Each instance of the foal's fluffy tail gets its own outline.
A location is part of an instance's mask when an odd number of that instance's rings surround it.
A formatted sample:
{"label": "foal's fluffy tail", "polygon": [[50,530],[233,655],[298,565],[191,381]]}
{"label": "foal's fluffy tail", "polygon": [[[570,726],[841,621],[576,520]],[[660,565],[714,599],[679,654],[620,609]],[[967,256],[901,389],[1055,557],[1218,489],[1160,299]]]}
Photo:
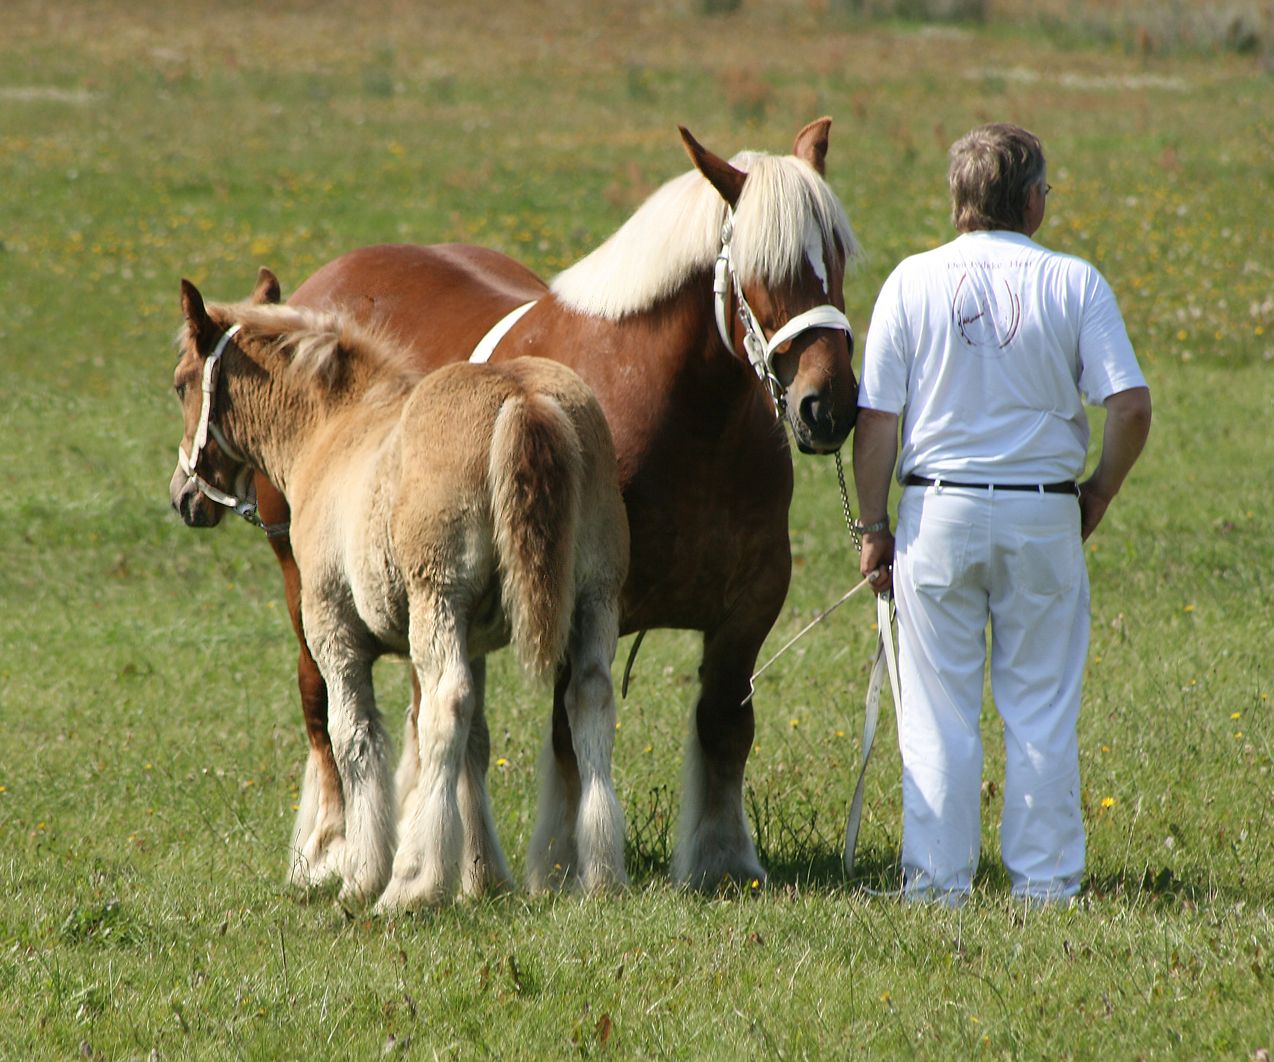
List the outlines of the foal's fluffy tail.
{"label": "foal's fluffy tail", "polygon": [[550,677],[567,650],[575,591],[575,542],[580,513],[583,461],[580,442],[572,422],[555,400],[539,393],[512,397],[503,404],[494,425],[490,458],[493,522],[505,610],[511,623],[512,643],[524,668],[538,678]]}

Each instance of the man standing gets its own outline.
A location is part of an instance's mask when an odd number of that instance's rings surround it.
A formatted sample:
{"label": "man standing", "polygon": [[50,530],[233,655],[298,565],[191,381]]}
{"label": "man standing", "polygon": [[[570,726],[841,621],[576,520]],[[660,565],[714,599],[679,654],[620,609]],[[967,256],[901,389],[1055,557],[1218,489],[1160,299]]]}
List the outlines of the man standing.
{"label": "man standing", "polygon": [[[1030,239],[1042,223],[1049,188],[1040,140],[1017,126],[998,124],[976,128],[951,147],[949,175],[956,240],[903,261],[885,282],[875,307],[866,344],[853,457],[863,536],[861,569],[879,593],[894,588],[898,610],[901,693],[898,726],[903,768],[903,872],[905,897],[958,904],[967,897],[978,862],[982,750],[979,725],[989,620],[992,694],[1004,726],[1007,753],[1000,852],[1017,897],[1056,901],[1078,893],[1085,861],[1076,728],[1089,632],[1089,586],[1081,542],[1096,528],[1145,444],[1151,417],[1150,397],[1109,285],[1090,263],[1045,249]],[[1080,485],[1090,435],[1083,399],[1107,408],[1101,456],[1094,473]],[[901,492],[896,541],[889,529],[886,503],[896,458]]]}

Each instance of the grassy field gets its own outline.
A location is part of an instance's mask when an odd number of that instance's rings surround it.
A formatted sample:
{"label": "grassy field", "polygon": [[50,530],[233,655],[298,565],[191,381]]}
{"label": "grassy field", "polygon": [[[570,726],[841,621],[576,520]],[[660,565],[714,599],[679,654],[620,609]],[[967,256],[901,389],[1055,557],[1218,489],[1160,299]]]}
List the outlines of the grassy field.
{"label": "grassy field", "polygon": [[[58,4],[10,0],[0,47],[0,1058],[568,1056],[1256,1057],[1274,1047],[1273,586],[1274,263],[1270,253],[1274,86],[1255,55],[1180,36],[1142,37],[1115,18],[1092,30],[1099,5],[1049,5],[1053,20],[930,25],[865,18],[855,3],[649,5],[556,4],[543,22],[533,4],[173,3],[141,16],[122,0]],[[996,857],[997,788],[986,786],[983,869],[974,901],[961,912],[908,908],[866,892],[896,886],[900,780],[889,724],[869,775],[860,882],[844,882],[838,858],[872,640],[867,602],[848,604],[762,678],[747,795],[771,884],[752,896],[688,896],[666,885],[682,743],[698,655],[689,634],[652,632],[621,710],[615,777],[627,810],[631,892],[614,901],[513,897],[380,922],[284,887],[285,850],[305,747],[292,677],[295,653],[270,552],[246,526],[192,533],[169,510],[166,489],[181,426],[169,386],[181,275],[217,299],[245,296],[261,263],[277,270],[287,291],[336,253],[370,242],[464,240],[499,247],[548,276],[601,241],[661,181],[688,168],[674,129],[683,122],[714,150],[786,149],[799,126],[825,112],[836,118],[828,172],[870,257],[846,288],[849,317],[864,332],[877,287],[897,259],[948,237],[943,175],[947,144],[978,121],[1017,120],[1045,138],[1053,190],[1041,241],[1095,260],[1115,287],[1156,398],[1152,444],[1090,547],[1094,625],[1080,742],[1091,859],[1083,901],[1070,910],[1029,911],[1010,903]],[[776,648],[856,578],[829,461],[798,459],[792,593],[768,648]],[[502,840],[518,868],[533,814],[535,757],[548,707],[502,657],[492,667],[493,792]],[[389,660],[378,671],[386,713],[406,703],[405,667]],[[988,781],[999,778],[998,725],[987,709]]]}

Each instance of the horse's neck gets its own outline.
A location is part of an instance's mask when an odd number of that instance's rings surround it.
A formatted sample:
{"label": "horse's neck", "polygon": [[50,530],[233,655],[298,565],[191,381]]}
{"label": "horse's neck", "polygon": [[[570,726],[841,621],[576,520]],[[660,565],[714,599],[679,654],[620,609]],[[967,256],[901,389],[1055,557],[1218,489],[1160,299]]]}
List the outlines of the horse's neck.
{"label": "horse's neck", "polygon": [[[666,376],[688,372],[724,389],[720,397],[727,400],[732,381],[748,387],[748,375],[737,372],[742,363],[720,343],[710,271],[697,271],[679,289],[650,306],[615,320],[586,313],[556,301],[556,308],[566,335],[557,332],[545,337],[563,349],[540,352],[573,364],[575,359],[593,358],[592,347],[602,350],[601,357],[616,357]],[[574,359],[567,348],[569,341],[581,347]]]}
{"label": "horse's neck", "polygon": [[324,400],[316,383],[295,378],[283,364],[265,366],[255,360],[252,367],[242,363],[226,374],[226,390],[229,401],[225,411],[223,428],[232,444],[285,494],[296,461],[320,424],[330,416],[330,403]]}

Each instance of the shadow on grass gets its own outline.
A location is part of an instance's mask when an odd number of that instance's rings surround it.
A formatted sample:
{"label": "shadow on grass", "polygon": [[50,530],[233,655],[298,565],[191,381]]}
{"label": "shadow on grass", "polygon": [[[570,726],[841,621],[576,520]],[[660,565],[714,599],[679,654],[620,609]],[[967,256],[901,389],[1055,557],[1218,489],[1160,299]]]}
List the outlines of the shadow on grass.
{"label": "shadow on grass", "polygon": [[1228,883],[1220,884],[1214,879],[1203,882],[1180,877],[1169,867],[1153,869],[1147,865],[1140,874],[1132,870],[1122,870],[1116,873],[1090,875],[1085,881],[1082,895],[1096,901],[1119,902],[1135,906],[1144,905],[1163,910],[1191,910],[1217,904],[1269,907],[1274,904],[1274,891],[1255,889],[1240,881],[1238,886]]}

